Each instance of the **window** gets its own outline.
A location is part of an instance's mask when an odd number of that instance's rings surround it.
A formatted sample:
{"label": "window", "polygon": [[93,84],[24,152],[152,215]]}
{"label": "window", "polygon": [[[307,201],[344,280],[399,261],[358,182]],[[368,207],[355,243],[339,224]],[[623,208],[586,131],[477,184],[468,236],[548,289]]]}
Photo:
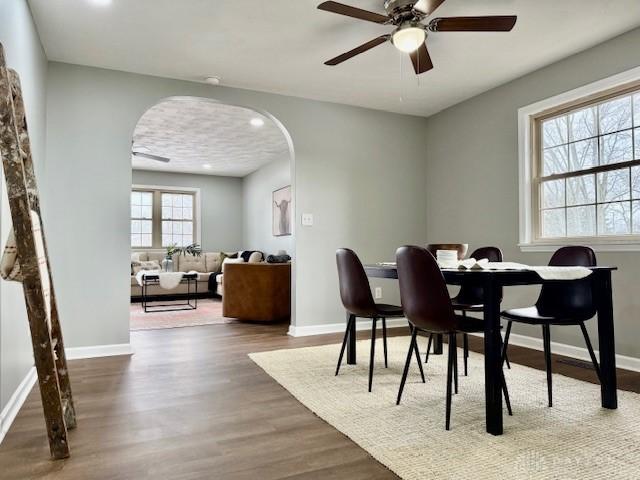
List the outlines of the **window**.
{"label": "window", "polygon": [[167,247],[174,244],[181,246],[186,246],[193,243],[193,195],[180,193],[161,193],[162,205],[162,247]]}
{"label": "window", "polygon": [[131,246],[134,248],[149,247],[153,247],[153,192],[133,191],[131,193]]}
{"label": "window", "polygon": [[197,192],[180,191],[167,188],[151,188],[142,187],[131,190],[131,248],[164,248],[175,244],[179,246],[186,246],[199,241],[196,234],[196,198]]}
{"label": "window", "polygon": [[[625,242],[640,241],[640,85],[636,82],[600,92],[553,107],[546,106],[543,111],[526,117],[530,124],[528,148],[529,165],[523,166],[530,171],[530,182],[523,181],[530,189],[530,200],[527,221],[531,224],[524,227],[525,239],[521,222],[521,242],[525,244],[550,243],[563,244],[575,239],[584,243],[620,240]],[[523,109],[520,114],[521,122],[521,146],[523,141],[522,128]]]}

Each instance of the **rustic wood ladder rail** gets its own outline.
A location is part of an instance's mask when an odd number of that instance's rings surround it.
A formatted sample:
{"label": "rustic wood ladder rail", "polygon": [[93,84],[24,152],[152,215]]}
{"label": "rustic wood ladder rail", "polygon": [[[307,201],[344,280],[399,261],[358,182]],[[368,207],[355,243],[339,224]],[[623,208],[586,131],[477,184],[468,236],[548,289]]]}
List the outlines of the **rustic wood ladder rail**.
{"label": "rustic wood ladder rail", "polygon": [[[21,269],[23,286],[33,347],[34,356],[52,458],[57,459],[68,458],[70,454],[66,430],[76,427],[75,411],[69,378],[65,353],[44,232],[41,227],[40,204],[19,78],[16,72],[7,68],[3,48],[0,43],[0,155],[2,159],[16,241],[17,257]],[[42,268],[39,262],[37,248],[38,242],[44,255]],[[40,226],[34,220],[39,218]]]}

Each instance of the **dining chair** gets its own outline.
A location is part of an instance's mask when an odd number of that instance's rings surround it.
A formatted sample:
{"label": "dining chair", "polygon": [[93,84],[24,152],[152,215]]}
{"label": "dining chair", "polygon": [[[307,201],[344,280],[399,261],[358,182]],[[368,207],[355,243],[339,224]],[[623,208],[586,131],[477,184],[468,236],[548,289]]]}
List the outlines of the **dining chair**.
{"label": "dining chair", "polygon": [[[587,278],[582,280],[566,281],[561,281],[543,284],[539,297],[535,305],[530,307],[511,309],[502,312],[502,317],[508,320],[503,351],[503,359],[506,354],[513,321],[533,325],[540,325],[542,329],[548,392],[548,405],[552,408],[552,372],[550,326],[580,326],[590,356],[597,376],[600,381],[600,369],[585,325],[586,321],[594,317],[596,313],[596,306],[593,298],[591,280]],[[591,248],[582,246],[567,246],[559,249],[554,253],[548,266],[579,266],[592,267],[597,265],[595,253]]]}
{"label": "dining chair", "polygon": [[[367,276],[360,260],[353,250],[342,248],[336,251],[340,295],[343,305],[349,316],[345,333],[342,344],[335,375],[338,375],[349,336],[357,317],[364,318],[372,320],[370,356],[368,389],[371,393],[374,364],[377,322],[379,318],[382,323],[382,330],[385,368],[388,368],[387,347],[387,337],[386,318],[403,318],[404,314],[402,307],[393,305],[376,303],[373,298]],[[413,346],[423,382],[425,382],[424,374],[417,345]]]}
{"label": "dining chair", "polygon": [[[448,335],[447,385],[446,390],[446,430],[450,430],[451,405],[453,373],[457,359],[457,347],[456,336],[460,333],[479,333],[484,331],[483,321],[476,318],[456,314],[442,273],[434,257],[424,248],[413,246],[403,246],[396,251],[397,267],[401,299],[405,315],[412,326],[411,343],[407,355],[396,403],[400,403],[405,384],[413,350],[417,342],[417,331],[423,331],[432,334]],[[502,383],[506,404],[510,415],[512,414],[506,382],[503,373]]]}
{"label": "dining chair", "polygon": [[[457,295],[452,300],[454,310],[462,312],[462,316],[466,316],[468,312],[482,312],[484,309],[484,295],[483,288],[479,286],[463,283]],[[503,262],[503,255],[501,249],[494,246],[487,246],[479,248],[472,252],[470,257],[478,260],[483,259],[487,259],[491,262]],[[468,361],[469,353],[468,334],[463,333],[463,349],[464,375],[468,376]],[[424,363],[428,362],[431,347],[434,336],[430,334]],[[510,364],[507,356],[505,359],[507,367],[510,369]],[[502,298],[502,292],[500,292],[500,298]]]}

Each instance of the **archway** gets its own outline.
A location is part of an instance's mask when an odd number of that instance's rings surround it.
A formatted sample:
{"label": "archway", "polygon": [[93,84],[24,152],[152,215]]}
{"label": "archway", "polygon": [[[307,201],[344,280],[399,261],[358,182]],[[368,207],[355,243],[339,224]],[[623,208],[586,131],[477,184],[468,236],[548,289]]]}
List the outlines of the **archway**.
{"label": "archway", "polygon": [[[171,292],[179,296],[192,295],[194,289],[198,288],[198,296],[223,295],[223,275],[217,262],[236,253],[243,256],[249,251],[258,250],[266,255],[285,252],[295,259],[295,157],[290,135],[281,123],[269,113],[244,106],[227,104],[208,98],[185,96],[166,97],[149,108],[139,119],[132,135],[132,179],[131,230],[132,266],[131,295],[134,302],[155,297],[172,297],[168,289],[142,282],[136,270],[157,267],[145,262],[155,262],[163,269],[167,269],[167,263],[163,261],[168,246],[186,247],[198,243],[203,253],[199,260],[184,266],[177,264],[185,256],[178,256],[175,271],[198,271],[196,283],[184,282]],[[188,316],[187,324],[205,324],[223,322],[221,308],[203,312],[203,300],[199,303],[202,314],[197,313],[196,302],[188,299],[181,305],[186,313],[172,313],[165,316],[181,317],[178,322],[170,321],[151,322],[146,307],[132,303],[131,329],[140,329],[182,326]],[[295,262],[292,262],[290,311],[293,323],[295,293]],[[285,223],[274,217],[284,215],[283,205],[288,205],[289,231],[278,231]],[[172,299],[164,310],[180,310],[175,306],[179,301]]]}

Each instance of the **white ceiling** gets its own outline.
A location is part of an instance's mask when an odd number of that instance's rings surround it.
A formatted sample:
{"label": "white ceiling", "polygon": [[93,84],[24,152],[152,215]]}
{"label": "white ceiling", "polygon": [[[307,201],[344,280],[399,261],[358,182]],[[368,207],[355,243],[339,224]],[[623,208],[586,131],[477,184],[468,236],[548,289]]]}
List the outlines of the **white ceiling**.
{"label": "white ceiling", "polygon": [[[221,76],[225,85],[425,116],[622,33],[640,25],[640,0],[448,0],[435,12],[435,16],[518,14],[518,23],[512,33],[432,33],[427,43],[436,68],[416,79],[407,56],[403,57],[388,43],[339,66],[323,66],[324,61],[391,30],[390,27],[356,20],[317,10],[318,0],[113,0],[109,6],[96,6],[96,0],[29,0],[47,56],[52,60],[196,81],[209,74]],[[383,0],[343,0],[348,4],[383,13]]]}
{"label": "white ceiling", "polygon": [[[133,169],[243,177],[275,159],[288,158],[289,150],[287,139],[274,121],[250,109],[222,104],[209,100],[190,97],[174,97],[163,101],[149,109],[140,119],[133,133],[133,150],[171,158],[169,164],[132,155]],[[263,126],[254,126],[249,122],[257,117],[265,121]]]}

